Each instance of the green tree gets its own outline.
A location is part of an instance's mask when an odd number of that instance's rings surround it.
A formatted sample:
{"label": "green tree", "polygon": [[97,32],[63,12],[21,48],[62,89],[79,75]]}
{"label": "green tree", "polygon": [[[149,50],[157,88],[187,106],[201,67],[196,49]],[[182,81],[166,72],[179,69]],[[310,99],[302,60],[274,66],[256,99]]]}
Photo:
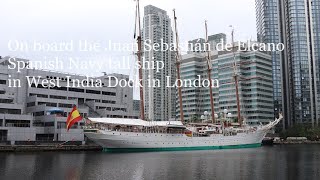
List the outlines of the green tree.
{"label": "green tree", "polygon": [[280,135],[282,138],[293,137],[306,137],[310,140],[318,140],[320,136],[320,127],[317,127],[313,128],[309,125],[300,124],[296,124],[286,130],[282,131],[280,134]]}

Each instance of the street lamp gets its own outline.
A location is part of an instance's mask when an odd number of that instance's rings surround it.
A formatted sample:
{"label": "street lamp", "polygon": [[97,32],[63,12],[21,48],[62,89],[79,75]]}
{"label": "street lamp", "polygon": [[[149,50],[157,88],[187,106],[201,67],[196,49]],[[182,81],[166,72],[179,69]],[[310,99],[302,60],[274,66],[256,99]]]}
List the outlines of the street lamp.
{"label": "street lamp", "polygon": [[223,113],[224,111],[224,117],[227,118],[228,109],[224,109]]}
{"label": "street lamp", "polygon": [[205,120],[208,121],[208,117],[209,115],[208,111],[204,111]]}
{"label": "street lamp", "polygon": [[204,114],[203,116],[202,114],[201,116],[202,124],[205,118]]}
{"label": "street lamp", "polygon": [[227,115],[228,121],[232,122],[231,121],[231,119],[232,113],[228,113]]}

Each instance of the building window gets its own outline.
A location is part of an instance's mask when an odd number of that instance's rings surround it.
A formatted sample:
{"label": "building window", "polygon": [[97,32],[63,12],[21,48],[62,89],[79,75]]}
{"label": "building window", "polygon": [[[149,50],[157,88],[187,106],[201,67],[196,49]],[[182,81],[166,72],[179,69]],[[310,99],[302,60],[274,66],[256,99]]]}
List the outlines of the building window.
{"label": "building window", "polygon": [[0,80],[0,84],[6,84],[6,80]]}
{"label": "building window", "polygon": [[105,95],[112,96],[116,96],[116,93],[114,92],[110,92],[102,91],[102,94]]}
{"label": "building window", "polygon": [[31,103],[27,103],[27,107],[30,107],[35,106],[35,102],[29,102]]}
{"label": "building window", "polygon": [[72,108],[73,106],[74,105],[70,104],[59,103],[59,107],[68,108]]}
{"label": "building window", "polygon": [[69,91],[77,92],[81,92],[84,93],[84,89],[73,88],[69,88]]}
{"label": "building window", "polygon": [[44,116],[44,111],[39,111],[41,112],[36,112],[32,114],[35,116]]}
{"label": "building window", "polygon": [[14,109],[0,108],[0,114],[21,114],[21,109]]}
{"label": "building window", "polygon": [[106,100],[102,100],[102,103],[111,104],[116,104],[116,101]]}
{"label": "building window", "polygon": [[49,107],[57,107],[57,103],[43,102],[38,102],[38,105],[43,105],[44,104]]}
{"label": "building window", "polygon": [[12,120],[6,119],[5,124],[6,127],[30,127],[30,121],[28,120]]}
{"label": "building window", "polygon": [[55,99],[66,99],[68,98],[64,96],[60,96],[50,95],[50,98]]}
{"label": "building window", "polygon": [[91,90],[86,90],[86,93],[95,94],[101,94],[101,91]]}

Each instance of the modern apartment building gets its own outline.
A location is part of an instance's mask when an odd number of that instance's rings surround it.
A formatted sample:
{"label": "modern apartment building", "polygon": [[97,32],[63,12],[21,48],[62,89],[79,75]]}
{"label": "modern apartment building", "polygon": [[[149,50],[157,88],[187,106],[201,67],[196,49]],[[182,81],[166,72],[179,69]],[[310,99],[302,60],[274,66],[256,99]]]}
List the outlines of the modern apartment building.
{"label": "modern apartment building", "polygon": [[272,53],[273,65],[273,75],[275,112],[279,111],[283,111],[284,115],[283,128],[287,128],[296,123],[310,124],[313,126],[318,125],[320,116],[319,101],[319,91],[320,85],[319,78],[320,68],[319,70],[320,55],[320,1],[318,0],[297,0],[293,1],[285,0],[256,0],[256,9],[257,23],[258,41],[266,43],[284,43],[286,47],[284,51],[280,53]]}
{"label": "modern apartment building", "polygon": [[[19,72],[15,69],[8,69],[9,57],[0,58],[0,141],[11,141],[11,143],[27,141],[43,140],[52,141],[84,141],[84,135],[81,127],[85,122],[84,118],[81,122],[75,124],[67,133],[66,128],[66,120],[69,113],[71,112],[73,105],[76,105],[83,118],[90,117],[136,118],[139,116],[139,112],[133,110],[133,93],[132,88],[128,88],[118,86],[114,87],[108,87],[109,81],[108,76],[113,76],[119,79],[124,79],[129,80],[129,76],[120,74],[112,74],[94,78],[102,81],[103,88],[92,87],[67,87],[67,77],[69,77],[69,83],[74,80],[87,81],[86,76],[34,69],[24,69]],[[40,80],[53,80],[60,79],[60,87],[46,87],[40,84],[32,83],[30,86],[26,76],[33,77],[41,76]],[[20,87],[13,87],[13,79],[20,79]],[[21,61],[28,62],[28,60],[18,59]]]}
{"label": "modern apartment building", "polygon": [[[273,107],[272,80],[272,64],[271,57],[267,52],[251,51],[235,51],[235,60],[237,64],[237,72],[239,75],[239,91],[241,112],[241,116],[249,123],[254,123],[259,122],[266,123],[274,119]],[[219,81],[219,88],[213,88],[214,106],[215,114],[221,117],[226,109],[228,113],[231,113],[230,119],[237,119],[237,106],[235,86],[233,78],[234,72],[233,67],[234,59],[233,52],[227,51],[212,51],[212,68],[211,79]],[[205,110],[211,114],[209,87],[193,87],[182,87],[182,93],[183,105],[185,120],[189,121],[193,119],[199,119],[204,114]],[[207,68],[206,53],[191,53],[183,56],[181,67],[181,79],[186,80],[194,80],[200,77],[201,81],[208,78],[207,73]],[[177,105],[177,110],[176,114],[179,118],[179,105]]]}
{"label": "modern apartment building", "polygon": [[[154,51],[153,49],[149,51],[144,51],[143,57],[145,62],[163,62],[164,67],[157,72],[156,69],[145,68],[143,72],[143,79],[145,80],[143,83],[144,89],[145,111],[146,119],[158,121],[171,119],[175,117],[175,94],[176,92],[175,88],[168,88],[165,86],[166,82],[166,76],[170,76],[173,85],[176,76],[175,59],[175,53],[169,50],[165,51]],[[144,41],[150,40],[151,44],[157,43],[161,44],[162,42],[166,44],[173,43],[173,34],[171,24],[171,20],[167,14],[167,12],[151,5],[147,5],[144,9],[143,29],[142,32]],[[161,85],[160,87],[152,87],[148,80],[159,80]]]}

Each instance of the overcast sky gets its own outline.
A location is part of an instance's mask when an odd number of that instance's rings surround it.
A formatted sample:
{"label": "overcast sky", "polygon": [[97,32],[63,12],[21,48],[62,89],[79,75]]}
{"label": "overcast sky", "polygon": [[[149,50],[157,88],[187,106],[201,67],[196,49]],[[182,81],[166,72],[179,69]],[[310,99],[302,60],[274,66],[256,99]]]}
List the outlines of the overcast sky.
{"label": "overcast sky", "polygon": [[[23,52],[10,52],[7,46],[9,40],[29,41],[38,40],[52,42],[56,41],[79,40],[87,40],[94,41],[101,40],[106,41],[111,40],[114,42],[133,42],[135,3],[133,0],[0,0],[0,55],[4,56],[8,55],[26,58],[33,60],[41,60],[47,53]],[[143,6],[151,4],[167,11],[168,15],[172,18],[172,9],[176,9],[178,20],[178,25],[181,42],[201,37],[204,37],[204,19],[208,20],[208,24],[209,34],[220,33],[226,33],[229,38],[230,30],[229,25],[234,25],[236,32],[235,36],[236,40],[241,40],[256,39],[255,16],[255,4],[254,0],[166,0],[140,0],[141,4],[142,18],[143,16]],[[76,52],[66,54],[69,56],[79,56],[88,57],[93,60],[102,57],[115,55],[112,52],[79,54]],[[118,72],[129,73],[124,71],[118,70],[106,69],[107,72]],[[66,55],[65,53],[54,53],[49,56],[62,56]],[[70,71],[74,73],[85,73],[76,69]],[[128,55],[133,52],[127,52]]]}

